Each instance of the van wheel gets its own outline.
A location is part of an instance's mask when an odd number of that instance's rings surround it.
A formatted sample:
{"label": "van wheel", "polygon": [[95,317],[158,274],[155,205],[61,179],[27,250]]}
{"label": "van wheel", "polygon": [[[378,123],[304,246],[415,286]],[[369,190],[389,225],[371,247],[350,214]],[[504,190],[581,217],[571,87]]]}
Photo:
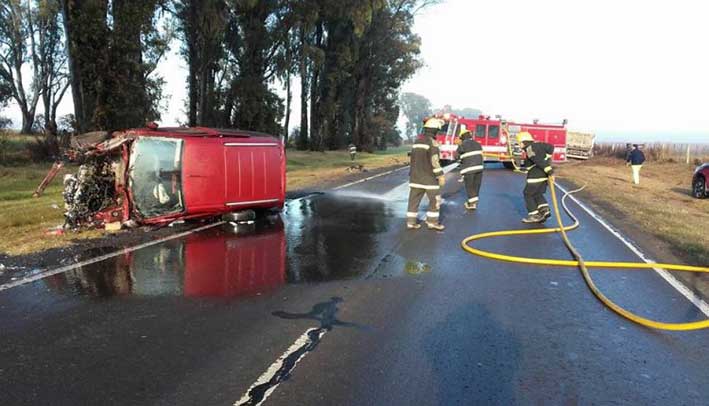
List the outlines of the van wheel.
{"label": "van wheel", "polygon": [[706,194],[706,183],[704,178],[700,176],[698,176],[695,180],[693,185],[692,194],[694,197],[699,198],[704,198]]}
{"label": "van wheel", "polygon": [[513,162],[503,162],[503,164],[504,168],[512,170],[515,168]]}
{"label": "van wheel", "polygon": [[224,214],[221,218],[225,221],[236,222],[248,221],[252,221],[256,219],[256,215],[255,211],[251,210],[242,210]]}

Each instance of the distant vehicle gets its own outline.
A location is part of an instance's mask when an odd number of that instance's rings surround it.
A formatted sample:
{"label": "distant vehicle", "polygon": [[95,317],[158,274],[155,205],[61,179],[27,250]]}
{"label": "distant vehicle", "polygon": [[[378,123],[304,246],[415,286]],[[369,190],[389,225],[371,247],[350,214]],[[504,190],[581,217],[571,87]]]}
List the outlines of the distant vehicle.
{"label": "distant vehicle", "polygon": [[64,186],[66,228],[102,226],[111,223],[115,225],[132,221],[142,224],[158,224],[181,220],[216,216],[253,209],[278,209],[284,206],[286,182],[286,162],[283,143],[280,139],[266,134],[236,130],[201,128],[159,128],[154,124],[149,128],[116,132],[103,141],[77,145],[79,159],[84,162],[76,175],[65,175]]}
{"label": "distant vehicle", "polygon": [[709,196],[709,163],[705,163],[696,168],[693,176],[692,185],[692,195],[697,198],[703,198]]}
{"label": "distant vehicle", "polygon": [[593,149],[595,142],[595,134],[572,131],[567,131],[567,157],[570,158],[585,160],[589,159],[592,155]]}
{"label": "distant vehicle", "polygon": [[439,143],[440,159],[445,162],[451,162],[456,160],[457,138],[461,125],[465,125],[467,129],[473,133],[473,138],[482,145],[486,162],[501,162],[508,168],[514,168],[513,161],[521,159],[521,150],[516,141],[516,134],[522,131],[530,132],[535,140],[552,144],[555,148],[552,160],[556,162],[567,162],[567,132],[564,120],[563,124],[521,123],[510,122],[500,119],[492,119],[488,116],[481,115],[477,118],[468,118],[450,114],[438,114],[434,116],[441,119],[446,123],[436,137],[437,142]]}

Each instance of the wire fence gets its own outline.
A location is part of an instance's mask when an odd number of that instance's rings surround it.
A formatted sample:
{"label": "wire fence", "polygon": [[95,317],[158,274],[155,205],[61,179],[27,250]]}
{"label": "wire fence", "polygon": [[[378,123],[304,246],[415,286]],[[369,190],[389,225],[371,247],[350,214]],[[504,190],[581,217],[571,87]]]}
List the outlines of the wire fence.
{"label": "wire fence", "polygon": [[[639,144],[640,149],[644,152],[646,159],[657,162],[678,163],[683,163],[697,165],[705,162],[709,162],[709,144],[664,143],[660,142],[653,143]],[[626,159],[626,155],[628,151],[628,144],[624,143],[615,143],[601,142],[594,145],[594,155],[602,157],[612,157],[620,159]]]}

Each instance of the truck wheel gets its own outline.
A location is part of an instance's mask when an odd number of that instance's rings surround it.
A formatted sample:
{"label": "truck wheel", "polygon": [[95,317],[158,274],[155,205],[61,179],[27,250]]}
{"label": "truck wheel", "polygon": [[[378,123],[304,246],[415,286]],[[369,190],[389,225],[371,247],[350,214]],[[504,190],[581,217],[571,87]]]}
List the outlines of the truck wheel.
{"label": "truck wheel", "polygon": [[242,210],[224,214],[222,218],[224,221],[235,222],[252,221],[256,219],[256,213],[252,210]]}
{"label": "truck wheel", "polygon": [[504,168],[512,170],[515,168],[513,162],[503,162],[503,164]]}
{"label": "truck wheel", "polygon": [[700,198],[704,198],[706,195],[706,190],[705,179],[698,175],[693,184],[692,193],[693,197]]}

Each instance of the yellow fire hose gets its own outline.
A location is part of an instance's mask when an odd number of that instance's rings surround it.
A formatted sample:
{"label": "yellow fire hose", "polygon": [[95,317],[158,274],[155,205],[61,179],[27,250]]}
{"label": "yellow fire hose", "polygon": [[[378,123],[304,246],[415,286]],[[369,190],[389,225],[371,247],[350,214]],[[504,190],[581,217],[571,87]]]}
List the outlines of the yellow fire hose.
{"label": "yellow fire hose", "polygon": [[[588,270],[588,267],[620,269],[647,269],[660,268],[668,270],[709,273],[709,267],[705,267],[659,263],[610,262],[602,261],[585,261],[570,241],[566,233],[579,227],[580,223],[567,206],[566,199],[570,194],[580,192],[583,188],[568,192],[562,197],[562,205],[565,211],[574,221],[573,225],[565,226],[560,214],[553,177],[549,177],[550,188],[554,212],[557,218],[558,228],[526,229],[490,232],[473,235],[463,240],[461,244],[463,249],[469,253],[486,258],[503,261],[539,265],[571,267],[578,267],[587,285],[594,295],[606,306],[621,316],[640,325],[657,329],[680,331],[695,330],[709,328],[709,319],[684,323],[668,323],[660,322],[641,317],[619,306],[604,295],[595,284]],[[495,237],[520,235],[543,234],[560,233],[562,239],[575,260],[565,260],[523,257],[500,254],[482,250],[475,248],[470,245],[472,241]]]}

